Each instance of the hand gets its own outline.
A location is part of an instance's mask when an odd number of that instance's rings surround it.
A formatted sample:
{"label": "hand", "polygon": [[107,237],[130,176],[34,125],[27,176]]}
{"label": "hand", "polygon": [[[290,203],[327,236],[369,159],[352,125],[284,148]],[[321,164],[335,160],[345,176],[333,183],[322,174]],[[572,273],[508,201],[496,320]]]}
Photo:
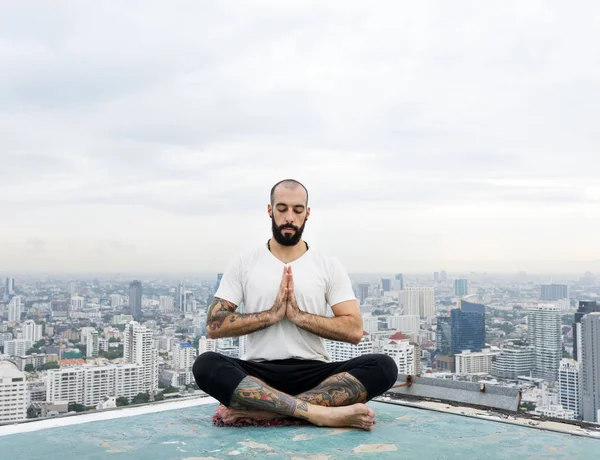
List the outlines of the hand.
{"label": "hand", "polygon": [[291,323],[295,323],[296,319],[302,314],[298,306],[297,300],[295,295],[294,286],[294,282],[292,274],[292,270],[289,266],[288,277],[288,293],[286,307],[286,316]]}
{"label": "hand", "polygon": [[271,316],[272,324],[276,323],[283,319],[286,315],[286,306],[288,298],[288,282],[289,278],[288,273],[288,268],[284,267],[280,288],[278,293],[274,304],[269,311],[271,312]]}

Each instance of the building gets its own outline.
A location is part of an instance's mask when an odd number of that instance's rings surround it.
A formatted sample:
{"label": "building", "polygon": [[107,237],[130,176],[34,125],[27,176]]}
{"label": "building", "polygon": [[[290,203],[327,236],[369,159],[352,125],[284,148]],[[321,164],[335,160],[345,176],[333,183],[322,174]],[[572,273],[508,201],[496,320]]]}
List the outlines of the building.
{"label": "building", "polygon": [[524,346],[506,345],[500,351],[500,353],[492,363],[492,367],[491,374],[497,378],[511,380],[516,380],[520,376],[525,376],[529,375],[533,368],[534,362],[534,348],[531,346]]}
{"label": "building", "polygon": [[160,311],[165,313],[174,311],[174,300],[172,296],[160,296],[159,299],[159,307]]}
{"label": "building", "polygon": [[456,374],[475,374],[482,373],[491,374],[493,361],[501,353],[492,351],[489,349],[485,349],[478,352],[471,352],[470,350],[466,350],[461,353],[455,355],[455,370]]}
{"label": "building", "polygon": [[217,273],[217,279],[215,287],[215,292],[217,292],[219,288],[223,275],[223,273]]}
{"label": "building", "polygon": [[417,315],[395,315],[391,316],[386,316],[387,329],[399,331],[407,335],[418,335],[420,328],[420,317]]}
{"label": "building", "polygon": [[397,274],[395,275],[396,289],[399,290],[404,290],[404,283],[403,274]]}
{"label": "building", "polygon": [[356,296],[359,301],[359,305],[364,305],[366,301],[366,300],[369,296],[369,285],[367,284],[358,284],[356,288],[355,296],[356,294]]}
{"label": "building", "polygon": [[5,342],[13,339],[13,337],[12,333],[8,332],[0,332],[0,347],[4,347],[4,344]]}
{"label": "building", "polygon": [[21,315],[22,311],[21,296],[15,296],[11,298],[8,307],[8,322],[20,322]]}
{"label": "building", "polygon": [[143,376],[142,365],[127,363],[125,364],[112,364],[101,366],[79,366],[69,367],[48,371],[46,383],[47,400],[50,402],[67,401],[94,407],[108,396],[125,397],[130,400],[141,392],[145,392],[141,384]]}
{"label": "building", "polygon": [[85,298],[80,296],[74,296],[72,297],[71,298],[71,310],[76,311],[80,311],[84,310],[85,306]]}
{"label": "building", "polygon": [[454,295],[458,297],[463,297],[468,295],[468,280],[466,279],[455,279],[454,282]]}
{"label": "building", "polygon": [[485,346],[485,305],[470,302],[460,299],[459,308],[451,310],[452,350],[454,354],[460,353],[464,350],[481,351]]}
{"label": "building", "polygon": [[417,315],[423,319],[429,318],[435,316],[435,312],[434,287],[407,287],[402,293],[404,309],[403,313],[406,315]]}
{"label": "building", "polygon": [[58,362],[59,358],[57,354],[44,354],[34,353],[30,355],[20,356],[15,357],[15,361],[17,366],[19,370],[24,371],[26,366],[30,364],[35,368],[33,369],[38,369],[44,365],[49,362]]}
{"label": "building", "polygon": [[83,327],[81,330],[81,342],[85,343],[86,349],[86,358],[95,358],[99,356],[99,335],[98,331],[94,328],[90,327]]}
{"label": "building", "polygon": [[120,307],[121,303],[121,299],[122,299],[121,295],[117,294],[111,294],[110,297],[111,307],[114,309]]}
{"label": "building", "polygon": [[198,347],[198,354],[202,354],[202,353],[210,351],[211,352],[215,352],[216,350],[217,340],[208,338],[206,336],[202,336],[199,340]]}
{"label": "building", "polygon": [[561,343],[562,335],[560,311],[556,305],[550,304],[541,304],[534,307],[530,307],[527,312],[528,332],[528,342],[535,348],[535,356],[533,370],[533,376],[551,381],[556,381],[561,358],[562,358],[562,347]]}
{"label": "building", "polygon": [[7,297],[15,294],[14,287],[14,278],[7,277],[5,281],[5,296]]}
{"label": "building", "polygon": [[547,406],[539,406],[534,409],[533,414],[541,415],[547,417],[558,418],[566,420],[575,420],[576,416],[574,411],[566,408],[561,405],[549,405]]}
{"label": "building", "polygon": [[388,292],[392,290],[392,283],[391,279],[383,278],[382,281],[382,289],[384,292]]}
{"label": "building", "polygon": [[580,412],[584,421],[593,422],[599,422],[598,415],[600,407],[600,313],[595,312],[585,315],[581,321],[581,357],[580,361],[581,383],[581,397]]}
{"label": "building", "polygon": [[181,342],[176,345],[173,350],[173,368],[178,370],[191,371],[194,362],[197,355],[197,350],[193,348],[191,344],[187,342]]}
{"label": "building", "polygon": [[556,301],[569,298],[569,293],[568,286],[563,284],[544,284],[546,285],[541,285],[540,300],[545,301]]}
{"label": "building", "polygon": [[245,359],[247,352],[247,335],[245,335],[239,337],[239,351],[240,359]]}
{"label": "building", "polygon": [[577,361],[570,359],[561,359],[558,375],[559,391],[559,403],[566,409],[573,411],[575,419],[580,417],[580,406],[581,402],[580,393],[580,367]]}
{"label": "building", "polygon": [[142,313],[142,285],[139,280],[135,280],[130,283],[129,289],[129,312],[132,316],[136,317],[140,317]]}
{"label": "building", "polygon": [[442,355],[448,356],[452,354],[452,316],[437,316],[436,337],[436,352]]}
{"label": "building", "polygon": [[371,315],[373,314],[363,314],[363,330],[370,334],[372,334],[378,332],[379,328],[379,318],[376,316]]}
{"label": "building", "polygon": [[17,369],[15,365],[8,361],[0,361],[0,422],[18,422],[27,419],[28,396],[26,377],[24,373]]}
{"label": "building", "polygon": [[4,353],[10,356],[24,356],[29,349],[32,348],[33,342],[29,340],[23,339],[15,339],[9,340],[4,342]]}
{"label": "building", "polygon": [[400,374],[415,375],[415,347],[409,343],[409,338],[400,332],[398,332],[390,337],[390,341],[387,345],[383,347],[383,353],[394,359],[398,368],[398,373]]}
{"label": "building", "polygon": [[40,341],[42,338],[42,324],[37,324],[32,320],[26,320],[23,324],[23,336],[25,340],[29,340],[34,343]]}
{"label": "building", "polygon": [[331,358],[331,362],[341,362],[361,356],[373,353],[373,342],[369,339],[368,335],[363,335],[363,337],[357,345],[344,342],[328,340],[325,341],[326,349]]}
{"label": "building", "polygon": [[158,377],[159,373],[158,362],[158,353],[153,344],[153,331],[134,321],[133,321],[125,327],[123,338],[124,348],[124,360],[129,363],[142,365],[142,378],[140,385],[142,392],[155,392],[158,388]]}
{"label": "building", "polygon": [[186,297],[186,289],[184,284],[180,282],[177,288],[177,300],[176,304],[178,312],[185,312],[187,311],[186,302],[187,298]]}
{"label": "building", "polygon": [[578,355],[581,348],[581,321],[583,317],[587,314],[594,312],[600,312],[600,304],[596,301],[579,301],[579,306],[577,311],[575,314],[575,321],[572,326],[573,336],[573,359],[578,360]]}

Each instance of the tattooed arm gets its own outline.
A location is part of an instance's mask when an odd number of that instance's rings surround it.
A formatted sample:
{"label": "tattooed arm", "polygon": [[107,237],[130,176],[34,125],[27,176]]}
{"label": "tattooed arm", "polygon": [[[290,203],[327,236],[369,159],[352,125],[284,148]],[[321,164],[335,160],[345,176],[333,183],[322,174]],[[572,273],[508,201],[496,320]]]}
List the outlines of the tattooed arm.
{"label": "tattooed arm", "polygon": [[210,339],[229,337],[236,337],[248,334],[267,327],[278,322],[285,317],[287,296],[287,272],[285,268],[283,275],[279,291],[274,304],[271,309],[256,313],[242,314],[234,312],[238,306],[222,298],[215,297],[208,309],[207,318],[207,331]]}

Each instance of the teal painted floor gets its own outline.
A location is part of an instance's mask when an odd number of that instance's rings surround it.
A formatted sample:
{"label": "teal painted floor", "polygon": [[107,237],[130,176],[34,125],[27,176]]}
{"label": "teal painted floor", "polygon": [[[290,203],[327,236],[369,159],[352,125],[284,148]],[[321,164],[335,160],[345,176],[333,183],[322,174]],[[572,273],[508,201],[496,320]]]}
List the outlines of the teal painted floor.
{"label": "teal painted floor", "polygon": [[502,459],[600,459],[600,440],[572,436],[383,403],[370,403],[376,412],[377,426],[372,432],[311,427],[233,428],[213,428],[211,418],[216,406],[211,404],[181,409],[49,429],[0,437],[0,459],[5,460],[90,460],[94,459],[195,460],[214,458],[241,459],[251,458],[328,460],[356,458],[391,459],[459,459],[463,460]]}

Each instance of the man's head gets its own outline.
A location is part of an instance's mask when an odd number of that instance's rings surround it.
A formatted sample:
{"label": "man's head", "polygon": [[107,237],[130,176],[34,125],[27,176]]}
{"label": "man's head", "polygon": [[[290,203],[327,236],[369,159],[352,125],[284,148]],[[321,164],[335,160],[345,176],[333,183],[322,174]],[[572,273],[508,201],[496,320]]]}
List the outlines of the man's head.
{"label": "man's head", "polygon": [[272,230],[274,239],[280,244],[286,246],[294,246],[301,240],[306,221],[310,214],[310,209],[308,206],[308,190],[299,182],[292,179],[287,179],[277,183],[272,187],[270,197],[270,203],[268,206],[268,212],[272,220]]}

